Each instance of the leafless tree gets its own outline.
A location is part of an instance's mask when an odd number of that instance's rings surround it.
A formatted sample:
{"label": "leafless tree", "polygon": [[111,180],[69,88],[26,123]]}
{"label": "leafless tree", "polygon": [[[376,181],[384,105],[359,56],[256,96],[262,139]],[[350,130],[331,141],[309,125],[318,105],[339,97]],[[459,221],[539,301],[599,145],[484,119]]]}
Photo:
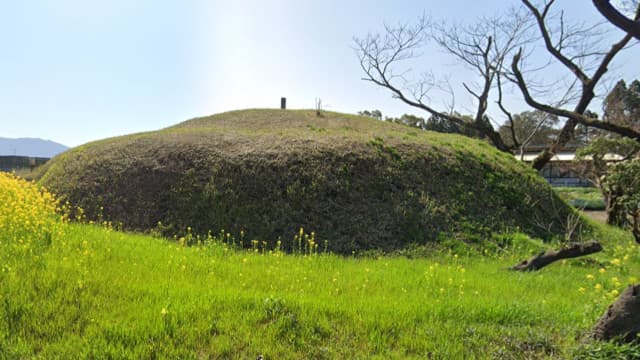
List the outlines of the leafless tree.
{"label": "leafless tree", "polygon": [[[534,160],[533,167],[539,170],[574,137],[574,131],[579,124],[612,132],[640,141],[640,132],[630,127],[600,120],[585,113],[596,95],[597,87],[617,54],[628,46],[633,38],[629,33],[615,43],[606,45],[607,34],[603,28],[606,24],[585,24],[566,19],[563,11],[555,11],[556,0],[545,0],[535,4],[528,0],[521,0],[522,8],[509,10],[508,14],[491,18],[482,18],[470,25],[454,25],[435,22],[424,16],[414,25],[385,26],[383,34],[370,34],[363,38],[355,38],[356,47],[365,80],[390,90],[394,96],[409,105],[423,110],[439,118],[474,130],[501,151],[512,151],[526,144],[531,135],[518,138],[512,130],[509,142],[495,129],[496,114],[489,114],[489,101],[495,101],[507,126],[514,130],[514,117],[503,104],[504,87],[515,83],[527,104],[533,108],[561,119],[559,136]],[[423,44],[431,41],[473,72],[476,80],[462,84],[475,101],[476,109],[471,121],[453,111],[453,92],[448,83],[439,82],[432,73],[426,73],[415,80],[410,71],[410,65],[419,57]],[[437,90],[449,92],[451,100],[450,109],[438,109],[432,104],[430,95]],[[541,82],[534,77],[541,74],[544,79],[549,67],[567,70],[567,77],[551,82]],[[528,64],[529,54],[543,50],[549,54],[547,61]],[[636,20],[640,13],[636,12]]]}
{"label": "leafless tree", "polygon": [[[623,14],[620,10],[613,6],[609,0],[593,0],[594,5],[603,16],[610,22],[619,28],[635,37],[635,38],[640,40],[640,20],[630,18]],[[637,10],[639,5],[638,5],[636,0],[636,4],[627,4],[632,6],[634,5]]]}
{"label": "leafless tree", "polygon": [[[521,68],[524,64],[522,48],[513,57],[511,68],[514,79],[528,105],[538,110],[566,119],[556,140],[545,149],[534,161],[533,167],[540,170],[547,162],[571,140],[575,129],[578,124],[613,132],[626,137],[640,140],[640,132],[628,127],[602,121],[584,114],[595,96],[596,86],[605,74],[615,56],[630,43],[632,36],[628,34],[607,49],[600,49],[597,43],[602,39],[598,24],[592,25],[576,24],[566,20],[562,11],[558,14],[552,10],[555,0],[546,0],[541,4],[537,5],[528,0],[522,0],[523,4],[535,20],[545,48],[551,56],[552,60],[566,69],[570,73],[578,87],[577,97],[573,108],[569,109],[536,99],[530,81],[526,80]],[[640,13],[636,12],[636,21]]]}
{"label": "leafless tree", "polygon": [[[500,88],[497,102],[510,121],[514,121],[502,102],[502,83],[503,72],[509,67],[504,65],[515,51],[531,39],[524,35],[531,23],[522,13],[514,10],[508,16],[479,19],[476,23],[469,25],[453,25],[435,22],[424,16],[414,25],[401,24],[396,26],[386,26],[383,34],[370,34],[363,38],[354,39],[361,67],[365,75],[363,79],[390,90],[394,96],[409,105],[425,111],[434,116],[471,129],[485,137],[497,148],[503,151],[510,151],[511,147],[507,145],[493,125],[488,110],[493,89]],[[477,81],[462,84],[475,101],[476,109],[471,122],[453,111],[455,98],[449,83],[438,81],[432,73],[425,73],[416,81],[408,80],[409,68],[405,64],[419,57],[421,48],[428,41],[433,41],[446,53],[452,55],[457,61],[473,71]],[[451,100],[449,110],[438,109],[430,103],[430,94],[438,90],[448,92]]]}

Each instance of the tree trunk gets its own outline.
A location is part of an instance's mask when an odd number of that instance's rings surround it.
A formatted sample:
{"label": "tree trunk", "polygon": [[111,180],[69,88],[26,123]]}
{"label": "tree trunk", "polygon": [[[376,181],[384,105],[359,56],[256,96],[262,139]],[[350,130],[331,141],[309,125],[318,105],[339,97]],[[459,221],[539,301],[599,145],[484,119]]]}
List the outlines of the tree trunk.
{"label": "tree trunk", "polygon": [[606,222],[609,225],[620,227],[624,227],[627,221],[625,212],[618,203],[618,194],[608,193],[605,196],[606,206],[605,210],[607,215]]}
{"label": "tree trunk", "polygon": [[636,242],[636,243],[640,244],[640,209],[638,209],[631,217],[632,221],[631,222],[632,229],[632,233]]}
{"label": "tree trunk", "polygon": [[617,340],[621,342],[630,342],[638,339],[638,334],[640,331],[640,285],[632,285],[625,289],[614,303],[610,305],[606,312],[599,320],[591,332],[591,338],[603,341]]}
{"label": "tree trunk", "polygon": [[602,249],[601,245],[596,241],[588,241],[590,242],[578,243],[571,243],[558,250],[548,250],[540,253],[510,268],[510,270],[523,271],[536,271],[558,260],[579,257],[595,253],[601,251]]}
{"label": "tree trunk", "polygon": [[[568,119],[562,128],[555,142],[543,150],[533,161],[532,166],[535,170],[539,171],[560,151],[564,148],[564,147],[573,137],[574,130],[578,123],[575,120]],[[581,108],[577,109],[581,111]]]}

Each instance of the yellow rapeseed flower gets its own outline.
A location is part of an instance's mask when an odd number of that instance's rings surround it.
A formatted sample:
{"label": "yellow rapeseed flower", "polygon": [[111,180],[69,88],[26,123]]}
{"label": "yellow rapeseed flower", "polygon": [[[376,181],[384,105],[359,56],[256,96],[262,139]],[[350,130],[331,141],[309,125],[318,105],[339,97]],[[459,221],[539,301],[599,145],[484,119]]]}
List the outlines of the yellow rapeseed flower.
{"label": "yellow rapeseed flower", "polygon": [[46,240],[50,241],[63,235],[64,216],[59,213],[62,209],[55,197],[44,189],[39,187],[34,183],[23,180],[12,174],[0,172],[0,219],[0,243],[10,244],[22,240],[28,243],[23,251],[35,242]]}
{"label": "yellow rapeseed flower", "polygon": [[621,263],[620,259],[616,258],[615,257],[612,261],[611,259],[611,264],[615,266],[620,266],[621,264]]}

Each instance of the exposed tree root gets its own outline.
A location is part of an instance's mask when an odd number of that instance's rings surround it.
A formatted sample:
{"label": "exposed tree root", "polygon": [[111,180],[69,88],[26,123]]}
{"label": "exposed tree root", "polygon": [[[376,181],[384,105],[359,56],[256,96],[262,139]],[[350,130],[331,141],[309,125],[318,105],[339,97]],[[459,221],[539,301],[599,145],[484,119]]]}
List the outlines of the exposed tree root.
{"label": "exposed tree root", "polygon": [[578,243],[571,243],[558,250],[548,250],[540,253],[510,268],[510,270],[523,271],[536,271],[558,260],[579,257],[595,253],[602,250],[602,246],[596,241],[588,241],[590,242]]}
{"label": "exposed tree root", "polygon": [[604,341],[617,340],[621,342],[630,342],[638,340],[638,334],[640,331],[640,284],[630,285],[606,311],[593,328],[591,334],[592,339]]}

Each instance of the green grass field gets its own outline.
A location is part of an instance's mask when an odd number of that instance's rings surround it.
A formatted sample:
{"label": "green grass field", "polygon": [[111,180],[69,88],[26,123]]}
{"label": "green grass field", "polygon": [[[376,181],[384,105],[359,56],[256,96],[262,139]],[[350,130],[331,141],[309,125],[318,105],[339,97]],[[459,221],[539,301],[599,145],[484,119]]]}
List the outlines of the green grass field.
{"label": "green grass field", "polygon": [[593,187],[555,187],[554,190],[566,201],[577,208],[588,210],[593,210],[600,211],[605,210],[605,205],[601,191],[597,188]]}
{"label": "green grass field", "polygon": [[345,257],[324,253],[313,235],[301,231],[295,239],[284,239],[296,253],[287,255],[276,248],[223,233],[203,239],[189,237],[169,239],[117,231],[109,224],[71,223],[53,197],[32,184],[0,172],[0,358],[91,359],[254,359],[261,355],[266,359],[405,359],[409,358],[452,359],[494,358],[499,359],[577,358],[582,359],[640,359],[640,347],[585,342],[585,336],[607,307],[628,284],[637,283],[640,255],[627,233],[594,224],[594,236],[602,240],[606,251],[587,258],[554,264],[537,273],[511,272],[507,268],[547,245],[521,234],[495,235],[471,246],[454,239],[442,239],[430,246],[402,251],[405,256],[376,254],[366,257]]}
{"label": "green grass field", "polygon": [[589,261],[571,261],[555,264],[538,273],[519,273],[505,270],[527,254],[518,245],[531,246],[524,235],[514,235],[513,246],[497,252],[458,254],[441,249],[424,258],[410,259],[403,257],[353,258],[322,254],[288,255],[272,250],[233,250],[220,241],[188,247],[174,241],[118,232],[101,226],[69,224],[61,238],[37,252],[23,253],[20,257],[4,258],[0,281],[0,354],[5,358],[254,358],[262,353],[266,359],[309,358],[501,358],[569,358],[584,350],[579,341],[616,296],[628,283],[637,282],[639,258],[636,246],[625,240]]}

